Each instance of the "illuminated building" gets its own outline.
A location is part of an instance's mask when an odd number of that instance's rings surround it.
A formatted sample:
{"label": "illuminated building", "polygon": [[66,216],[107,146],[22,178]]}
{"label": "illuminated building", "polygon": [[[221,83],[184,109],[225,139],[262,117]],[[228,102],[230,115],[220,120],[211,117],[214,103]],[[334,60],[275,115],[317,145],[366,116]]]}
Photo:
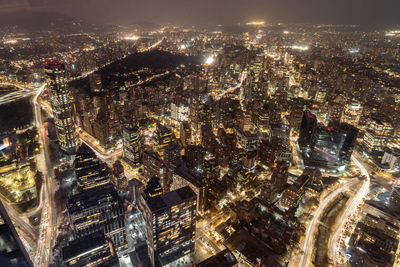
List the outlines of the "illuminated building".
{"label": "illuminated building", "polygon": [[367,211],[361,221],[358,222],[354,231],[349,241],[349,245],[358,250],[358,255],[354,260],[355,266],[377,266],[381,267],[388,266],[393,266],[393,260],[398,248],[399,243],[398,236],[400,232],[399,226],[391,223],[385,216],[380,216],[372,215]]}
{"label": "illuminated building", "polygon": [[0,263],[4,266],[29,267],[33,267],[33,263],[32,263],[28,253],[17,232],[10,218],[7,213],[2,201],[0,201]]}
{"label": "illuminated building", "polygon": [[352,152],[355,145],[358,133],[358,129],[355,127],[348,124],[331,124],[327,127],[323,126],[318,126],[312,138],[310,149],[303,152],[303,159],[306,166],[326,168],[324,170],[332,170],[341,172],[345,170],[349,163]]}
{"label": "illuminated building", "polygon": [[390,170],[396,171],[400,170],[400,150],[393,148],[392,150],[388,150],[384,152],[381,163],[382,165],[386,165],[388,166]]}
{"label": "illuminated building", "polygon": [[351,124],[349,125],[357,126],[359,122],[361,116],[362,110],[360,103],[356,102],[352,102],[345,105],[341,120],[341,122]]}
{"label": "illuminated building", "polygon": [[189,106],[179,101],[176,103],[171,103],[171,118],[175,120],[180,122],[184,121],[188,121],[190,115],[190,111]]}
{"label": "illuminated building", "polygon": [[363,138],[362,145],[364,152],[370,155],[379,155],[383,154],[384,150],[387,145],[387,143],[393,132],[393,128],[389,120],[383,116],[376,114],[372,114],[368,121],[368,128],[367,128]]}
{"label": "illuminated building", "polygon": [[142,193],[140,201],[147,227],[150,260],[154,266],[165,266],[193,253],[195,244],[196,206],[196,194],[187,186],[177,190],[153,197],[148,196],[145,192]]}
{"label": "illuminated building", "polygon": [[285,190],[282,196],[280,204],[283,207],[287,209],[295,207],[298,204],[302,197],[303,197],[306,185],[310,182],[310,178],[312,178],[308,175],[301,175],[289,188]]}
{"label": "illuminated building", "polygon": [[262,111],[258,113],[257,117],[257,121],[256,123],[258,128],[261,133],[266,133],[268,131],[269,125],[269,115],[266,111],[262,110]]}
{"label": "illuminated building", "polygon": [[49,87],[50,97],[51,103],[56,129],[58,139],[61,150],[68,154],[75,154],[77,147],[77,133],[75,129],[72,104],[67,82],[67,76],[64,64],[59,61],[49,60],[45,65],[45,72],[48,78],[47,83]]}
{"label": "illuminated building", "polygon": [[258,149],[259,145],[259,137],[257,134],[249,132],[250,131],[244,131],[241,129],[237,127],[234,127],[235,132],[237,136],[238,142],[241,148],[245,149],[247,151],[253,151]]}
{"label": "illuminated building", "polygon": [[319,104],[323,104],[325,100],[327,93],[327,88],[325,87],[319,87],[317,90],[316,94],[315,95],[315,102],[317,102]]}
{"label": "illuminated building", "polygon": [[343,97],[339,96],[331,102],[329,103],[328,112],[328,121],[333,122],[339,122],[342,116],[343,110],[344,108]]}
{"label": "illuminated building", "polygon": [[339,124],[333,123],[326,127],[322,125],[317,125],[316,117],[306,110],[303,116],[302,124],[300,128],[299,144],[302,151],[305,166],[325,168],[325,170],[344,171],[349,164],[351,155],[357,139],[358,132],[357,128],[348,124],[344,123]]}
{"label": "illuminated building", "polygon": [[73,236],[75,240],[83,237],[90,236],[93,232],[102,231],[106,237],[112,241],[116,248],[117,254],[127,248],[126,247],[124,211],[122,201],[114,187],[110,184],[99,187],[93,188],[71,196],[67,204],[67,208],[71,224],[73,228]]}
{"label": "illuminated building", "polygon": [[[157,177],[161,178],[161,182],[164,189],[168,186],[168,174],[167,169],[163,161],[158,155],[158,154],[146,151],[144,151],[143,154],[143,170],[145,178],[148,180],[153,177]],[[145,182],[147,181],[142,181]]]}
{"label": "illuminated building", "polygon": [[182,122],[180,128],[180,138],[182,146],[185,147],[191,144],[191,128],[188,122]]}
{"label": "illuminated building", "polygon": [[63,258],[63,262],[65,266],[114,266],[119,266],[118,261],[118,257],[116,256],[112,242],[106,239],[103,232],[99,231],[90,235],[76,239],[70,242],[67,246],[63,247],[62,252]]}
{"label": "illuminated building", "polygon": [[101,186],[106,184],[110,182],[111,175],[105,163],[103,163],[98,159],[93,151],[86,145],[82,144],[78,151],[74,162],[74,166],[79,188],[82,190],[86,190]]}
{"label": "illuminated building", "polygon": [[141,134],[140,129],[136,121],[128,121],[124,124],[122,132],[123,144],[123,156],[132,167],[137,167],[141,164],[142,160],[142,145]]}
{"label": "illuminated building", "polygon": [[171,190],[176,190],[188,186],[191,188],[196,195],[197,203],[196,209],[198,213],[203,213],[205,209],[205,202],[206,196],[205,183],[202,175],[195,173],[189,169],[184,165],[177,167],[174,172],[171,186]]}
{"label": "illuminated building", "polygon": [[157,127],[157,129],[155,133],[156,134],[155,141],[157,151],[159,155],[159,156],[163,157],[165,148],[170,144],[171,144],[174,138],[174,135],[172,131],[168,128],[160,124],[158,124]]}

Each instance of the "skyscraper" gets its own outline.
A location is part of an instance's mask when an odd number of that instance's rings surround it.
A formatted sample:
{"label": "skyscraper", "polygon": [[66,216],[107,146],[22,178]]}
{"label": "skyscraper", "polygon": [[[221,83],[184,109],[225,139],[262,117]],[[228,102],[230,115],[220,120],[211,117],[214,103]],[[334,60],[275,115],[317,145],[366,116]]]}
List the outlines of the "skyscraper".
{"label": "skyscraper", "polygon": [[123,139],[123,155],[129,165],[133,167],[138,167],[142,161],[142,143],[140,129],[135,120],[131,120],[127,119],[124,124],[122,133]]}
{"label": "skyscraper", "polygon": [[34,265],[33,264],[18,234],[17,233],[15,228],[3,205],[2,201],[0,201],[0,266],[30,267]]}
{"label": "skyscraper", "polygon": [[146,222],[147,228],[150,258],[153,265],[157,265],[164,266],[174,262],[194,252],[196,201],[196,194],[187,186],[174,191],[152,197],[143,192],[141,196],[140,202]]}
{"label": "skyscraper", "polygon": [[163,125],[159,124],[157,126],[155,141],[156,149],[159,155],[159,156],[163,158],[165,149],[169,144],[173,142],[174,138],[174,135],[172,131],[167,127]]}
{"label": "skyscraper", "polygon": [[351,125],[344,123],[340,124],[334,123],[326,127],[322,125],[318,125],[307,148],[303,153],[303,159],[306,166],[326,168],[324,169],[328,170],[344,171],[349,164],[351,155],[358,135],[358,129]]}
{"label": "skyscraper", "polygon": [[298,141],[300,148],[304,151],[306,148],[310,143],[316,129],[317,125],[317,120],[315,116],[309,111],[304,111],[299,133],[299,137]]}
{"label": "skyscraper", "polygon": [[94,152],[86,145],[82,144],[79,149],[76,156],[74,163],[75,172],[78,182],[79,189],[86,190],[104,185],[110,182],[110,178],[111,176],[110,172],[107,168],[106,164],[102,163],[96,156]]}
{"label": "skyscraper", "polygon": [[77,147],[77,133],[75,129],[71,98],[67,83],[67,76],[64,64],[61,61],[51,60],[45,62],[45,72],[47,75],[47,81],[49,88],[51,104],[53,112],[57,135],[60,147],[61,150],[68,154],[75,154]]}
{"label": "skyscraper", "polygon": [[63,263],[67,266],[75,266],[73,267],[82,266],[119,266],[118,261],[112,242],[106,239],[102,231],[98,231],[90,235],[79,238],[72,241],[66,246],[62,248],[63,259]]}
{"label": "skyscraper", "polygon": [[73,228],[73,236],[75,240],[84,237],[89,236],[98,231],[102,231],[106,237],[112,241],[116,248],[117,254],[125,249],[126,249],[125,226],[124,211],[122,201],[114,187],[110,184],[104,186],[93,188],[71,196],[67,204],[67,208],[71,224]]}

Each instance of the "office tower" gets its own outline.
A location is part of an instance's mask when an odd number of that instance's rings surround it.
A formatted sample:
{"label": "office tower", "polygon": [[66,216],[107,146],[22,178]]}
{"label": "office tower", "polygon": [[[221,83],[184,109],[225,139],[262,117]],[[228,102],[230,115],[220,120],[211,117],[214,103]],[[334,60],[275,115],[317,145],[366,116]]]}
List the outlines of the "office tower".
{"label": "office tower", "polygon": [[352,235],[349,241],[349,244],[352,248],[357,250],[357,256],[353,261],[355,266],[396,266],[393,262],[397,253],[399,243],[398,236],[400,232],[400,227],[386,218],[389,216],[376,216],[376,214],[371,214],[367,211],[362,219],[358,222]]}
{"label": "office tower", "polygon": [[92,73],[94,74],[89,75],[89,79],[90,89],[92,92],[97,93],[103,92],[102,79],[100,74]]}
{"label": "office tower", "polygon": [[184,165],[177,167],[174,172],[171,186],[171,190],[176,190],[188,186],[191,188],[196,195],[197,203],[196,209],[200,214],[204,213],[205,209],[206,192],[205,175],[199,174],[194,172],[189,169]]}
{"label": "office tower", "polygon": [[304,111],[302,121],[300,126],[298,144],[299,142],[300,149],[304,152],[311,142],[313,136],[317,126],[317,120],[315,116],[309,111]]}
{"label": "office tower", "polygon": [[74,161],[74,166],[79,188],[82,190],[86,190],[101,186],[109,183],[111,178],[110,173],[106,165],[99,160],[94,153],[86,144],[82,144],[79,149],[77,153],[76,157]]}
{"label": "office tower", "polygon": [[33,263],[32,263],[28,253],[25,248],[10,218],[7,213],[5,207],[0,199],[0,265],[3,266],[29,267],[33,267]]}
{"label": "office tower", "polygon": [[185,121],[181,123],[180,130],[180,138],[182,146],[185,147],[191,144],[191,130],[190,126],[188,122]]}
{"label": "office tower", "polygon": [[357,127],[361,116],[362,110],[362,108],[359,102],[353,102],[355,101],[348,103],[347,103],[344,108],[341,120],[342,123],[347,123],[349,124]]}
{"label": "office tower", "polygon": [[357,138],[358,132],[358,128],[345,123],[340,124],[331,124],[327,127],[321,125],[317,126],[307,149],[303,151],[303,159],[306,166],[315,167],[319,167],[337,172],[344,171],[349,164],[351,155]]}
{"label": "office tower", "polygon": [[75,130],[72,102],[67,82],[67,76],[64,64],[60,61],[49,60],[45,64],[45,72],[47,76],[47,83],[49,87],[50,97],[51,103],[56,129],[58,139],[61,150],[68,154],[75,154],[77,147],[77,134]]}
{"label": "office tower", "polygon": [[156,132],[155,141],[156,149],[160,157],[163,158],[165,148],[173,141],[174,137],[172,130],[163,125],[159,124],[158,123]]}
{"label": "office tower", "polygon": [[67,204],[67,208],[71,224],[73,228],[73,236],[75,240],[83,237],[90,236],[93,232],[102,231],[106,237],[112,241],[116,248],[117,254],[125,249],[126,249],[124,211],[122,202],[115,189],[111,184],[86,190],[82,192],[71,196]]}
{"label": "office tower", "polygon": [[72,241],[66,246],[62,248],[63,262],[65,266],[72,266],[76,267],[85,266],[119,266],[118,262],[118,258],[115,252],[114,247],[111,241],[106,239],[102,231],[98,231],[86,236],[76,239]]}
{"label": "office tower", "polygon": [[124,124],[122,132],[123,144],[123,154],[124,158],[129,165],[133,167],[137,167],[141,164],[142,160],[142,142],[140,129],[136,121],[127,119]]}
{"label": "office tower", "polygon": [[163,266],[181,260],[190,260],[183,257],[189,256],[194,252],[195,229],[196,221],[195,217],[196,211],[196,194],[187,186],[177,190],[153,197],[148,196],[144,191],[141,196],[140,203],[143,212],[147,227],[149,250],[150,259],[153,265]]}
{"label": "office tower", "polygon": [[363,138],[362,145],[364,151],[371,156],[375,156],[382,155],[389,139],[391,137],[393,130],[391,123],[385,116],[378,114],[372,114],[369,119],[367,124],[368,126]]}

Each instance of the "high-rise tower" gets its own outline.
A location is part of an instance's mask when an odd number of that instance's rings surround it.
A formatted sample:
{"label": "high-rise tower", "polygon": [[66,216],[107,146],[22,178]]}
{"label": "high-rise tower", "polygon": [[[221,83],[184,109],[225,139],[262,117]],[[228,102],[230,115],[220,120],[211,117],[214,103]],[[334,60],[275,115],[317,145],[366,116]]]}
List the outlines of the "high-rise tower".
{"label": "high-rise tower", "polygon": [[50,60],[45,62],[45,72],[47,75],[47,81],[49,88],[51,104],[53,112],[57,135],[59,141],[60,149],[68,154],[73,154],[76,152],[77,144],[77,135],[75,128],[70,94],[67,83],[67,78],[65,66],[61,61]]}
{"label": "high-rise tower", "polygon": [[135,120],[126,119],[124,124],[122,133],[123,139],[123,153],[124,157],[132,167],[138,167],[142,161],[142,147],[141,132],[140,128]]}

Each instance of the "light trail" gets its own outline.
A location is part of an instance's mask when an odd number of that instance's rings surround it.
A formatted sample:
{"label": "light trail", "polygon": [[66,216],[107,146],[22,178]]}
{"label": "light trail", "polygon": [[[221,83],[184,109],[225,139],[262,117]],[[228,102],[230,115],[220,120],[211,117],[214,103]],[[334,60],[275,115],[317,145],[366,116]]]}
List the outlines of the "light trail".
{"label": "light trail", "polygon": [[320,203],[316,211],[314,212],[313,217],[308,226],[302,248],[304,252],[301,256],[300,263],[298,266],[307,266],[311,265],[310,263],[310,259],[314,246],[313,241],[314,243],[314,236],[319,224],[319,220],[321,216],[324,211],[333,200],[338,197],[338,195],[348,190],[357,183],[360,181],[356,180],[349,182],[344,182],[344,184],[328,194]]}
{"label": "light trail", "polygon": [[236,85],[228,89],[221,93],[217,96],[216,96],[215,100],[218,101],[222,98],[227,94],[234,92],[236,89],[240,88],[243,84],[243,83],[247,77],[247,72],[248,71],[244,70],[241,75],[240,82]]}
{"label": "light trail", "polygon": [[352,155],[352,160],[357,166],[360,170],[362,175],[366,177],[363,181],[363,185],[348,205],[340,220],[339,219],[340,223],[331,237],[330,236],[328,254],[329,257],[333,262],[334,267],[342,265],[338,264],[338,259],[340,259],[340,249],[338,248],[340,241],[343,237],[342,234],[344,230],[344,226],[355,213],[356,215],[357,209],[369,192],[370,184],[370,176],[368,171],[364,165],[356,156]]}
{"label": "light trail", "polygon": [[4,82],[0,82],[0,85],[12,86],[21,90],[16,91],[13,91],[2,96],[0,96],[0,104],[4,104],[8,103],[13,102],[20,99],[33,95],[35,92],[36,91],[30,88],[25,88],[20,85],[11,83]]}

